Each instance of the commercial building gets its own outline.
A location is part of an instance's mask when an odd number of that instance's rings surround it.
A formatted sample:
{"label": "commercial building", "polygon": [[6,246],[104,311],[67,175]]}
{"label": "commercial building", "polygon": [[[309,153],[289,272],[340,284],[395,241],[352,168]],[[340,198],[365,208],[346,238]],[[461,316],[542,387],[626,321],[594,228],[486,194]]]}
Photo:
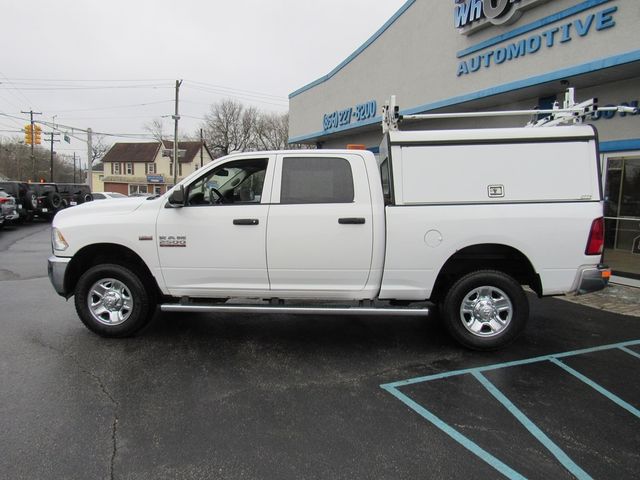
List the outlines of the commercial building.
{"label": "commercial building", "polygon": [[[126,143],[115,143],[106,154],[102,160],[104,167],[101,173],[94,172],[94,191],[109,191],[121,193],[125,195],[140,194],[160,194],[164,193],[173,186],[174,173],[172,157],[173,142],[164,141],[162,142]],[[211,161],[213,157],[206,146],[198,141],[178,142],[179,158],[177,176],[179,181]]]}
{"label": "commercial building", "polygon": [[[328,74],[290,94],[290,142],[315,144],[320,148],[344,147],[348,144],[362,144],[376,153],[381,140],[381,106],[395,94],[403,114],[548,108],[556,101],[562,102],[567,87],[576,87],[578,101],[596,97],[600,106],[624,104],[637,107],[640,99],[640,3],[636,0],[408,0],[398,12],[356,51]],[[599,132],[601,163],[605,184],[607,244],[604,257],[623,282],[640,286],[640,115],[620,113],[602,113],[591,122]],[[403,125],[403,129],[436,129],[526,125],[530,117],[486,117],[481,119],[462,119],[433,120]]]}

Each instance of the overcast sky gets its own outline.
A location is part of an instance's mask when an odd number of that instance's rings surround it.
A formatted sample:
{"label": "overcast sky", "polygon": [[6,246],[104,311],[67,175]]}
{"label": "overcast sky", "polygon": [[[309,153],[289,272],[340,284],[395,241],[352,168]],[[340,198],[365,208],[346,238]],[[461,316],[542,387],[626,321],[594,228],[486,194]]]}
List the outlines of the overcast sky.
{"label": "overcast sky", "polygon": [[[155,118],[172,113],[175,79],[185,79],[180,94],[181,132],[194,133],[211,104],[223,98],[234,97],[265,110],[284,112],[288,109],[287,94],[329,72],[363,43],[404,4],[406,0],[272,0],[208,0],[33,0],[25,1],[3,0],[2,11],[0,82],[0,113],[21,116],[19,112],[31,109],[44,113],[39,118],[61,124],[114,133],[145,133],[144,126]],[[86,147],[82,141],[72,139],[72,144],[58,144],[54,149],[62,153],[81,152],[86,159]],[[26,122],[0,115],[0,130],[18,130]],[[172,119],[163,119],[165,133],[173,132]],[[0,131],[0,135],[16,135]],[[109,141],[127,141],[113,138]]]}

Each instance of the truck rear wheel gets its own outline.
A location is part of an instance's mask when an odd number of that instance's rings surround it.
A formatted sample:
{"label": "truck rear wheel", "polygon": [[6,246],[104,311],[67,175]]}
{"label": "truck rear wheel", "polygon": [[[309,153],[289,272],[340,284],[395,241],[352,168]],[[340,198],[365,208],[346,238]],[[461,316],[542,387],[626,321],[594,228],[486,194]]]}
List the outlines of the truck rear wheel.
{"label": "truck rear wheel", "polygon": [[458,342],[467,347],[478,350],[494,350],[505,346],[510,343],[523,331],[529,316],[529,307],[527,298],[521,286],[510,276],[499,271],[483,270],[468,274],[457,281],[448,292],[441,305],[441,316],[449,332]]}
{"label": "truck rear wheel", "polygon": [[155,307],[154,296],[145,287],[143,280],[139,274],[123,266],[115,264],[101,264],[88,269],[80,278],[75,289],[75,304],[77,313],[85,326],[95,333],[104,337],[120,338],[133,335],[149,323],[154,313]]}

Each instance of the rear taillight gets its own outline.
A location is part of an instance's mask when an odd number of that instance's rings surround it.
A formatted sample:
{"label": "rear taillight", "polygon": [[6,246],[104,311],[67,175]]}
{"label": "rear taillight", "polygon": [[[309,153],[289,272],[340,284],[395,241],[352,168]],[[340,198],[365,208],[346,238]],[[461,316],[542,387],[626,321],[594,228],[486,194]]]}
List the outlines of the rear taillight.
{"label": "rear taillight", "polygon": [[604,243],[604,218],[603,217],[593,220],[590,232],[585,253],[587,255],[600,255],[603,253]]}
{"label": "rear taillight", "polygon": [[9,198],[5,197],[0,197],[0,204],[1,204],[5,203],[9,201]]}

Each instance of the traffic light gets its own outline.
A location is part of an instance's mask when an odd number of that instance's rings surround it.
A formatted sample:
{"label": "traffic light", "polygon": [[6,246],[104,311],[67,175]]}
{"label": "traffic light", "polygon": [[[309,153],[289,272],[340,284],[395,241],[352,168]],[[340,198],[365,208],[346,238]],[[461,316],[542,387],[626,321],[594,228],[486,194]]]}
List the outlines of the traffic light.
{"label": "traffic light", "polygon": [[34,143],[35,145],[39,145],[41,144],[41,140],[42,128],[38,125],[36,124],[34,127]]}
{"label": "traffic light", "polygon": [[24,128],[25,136],[25,144],[31,145],[32,143],[33,137],[32,126],[31,124],[27,124]]}

